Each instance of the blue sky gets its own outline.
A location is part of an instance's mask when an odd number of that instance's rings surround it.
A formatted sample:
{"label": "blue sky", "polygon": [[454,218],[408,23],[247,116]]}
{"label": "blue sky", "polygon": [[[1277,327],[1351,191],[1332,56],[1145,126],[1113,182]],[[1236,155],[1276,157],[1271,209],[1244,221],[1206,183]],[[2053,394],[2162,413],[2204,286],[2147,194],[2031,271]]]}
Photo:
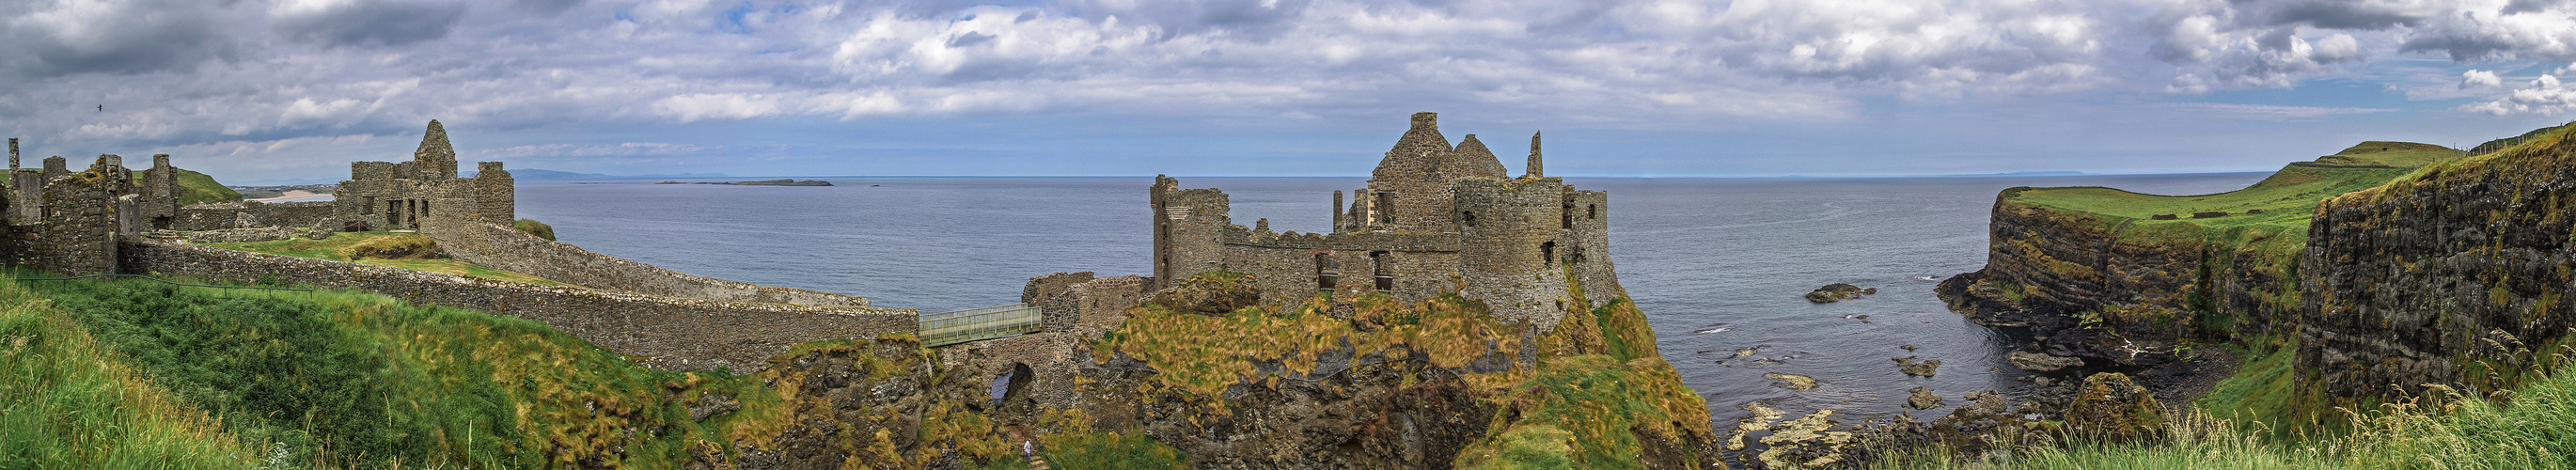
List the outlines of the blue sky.
{"label": "blue sky", "polygon": [[2576,71],[2576,6],[2560,0],[2099,0],[1583,1],[1105,0],[1027,1],[413,0],[0,0],[0,134],[24,138],[27,157],[164,154],[230,183],[338,181],[353,160],[407,159],[426,120],[441,119],[465,161],[499,160],[516,167],[617,174],[713,172],[747,176],[898,175],[1364,176],[1417,111],[1437,111],[1451,140],[1477,133],[1517,171],[1528,134],[1545,130],[1550,174],[1574,176],[1868,176],[2053,171],[2140,173],[2268,170],[2370,139],[2465,145],[2569,121],[2576,90],[2559,79]]}

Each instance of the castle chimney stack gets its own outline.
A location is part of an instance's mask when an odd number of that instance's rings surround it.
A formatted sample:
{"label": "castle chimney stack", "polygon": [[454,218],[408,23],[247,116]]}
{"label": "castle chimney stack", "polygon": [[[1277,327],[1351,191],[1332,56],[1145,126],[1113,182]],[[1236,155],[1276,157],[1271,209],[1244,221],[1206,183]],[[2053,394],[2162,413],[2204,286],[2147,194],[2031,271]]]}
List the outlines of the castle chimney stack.
{"label": "castle chimney stack", "polygon": [[1332,207],[1333,213],[1332,224],[1332,229],[1335,234],[1342,230],[1344,222],[1344,193],[1340,190],[1333,191]]}
{"label": "castle chimney stack", "polygon": [[1411,126],[1413,129],[1426,130],[1437,130],[1436,117],[1436,113],[1432,112],[1416,112],[1411,117]]}
{"label": "castle chimney stack", "polygon": [[1541,133],[1534,132],[1531,143],[1530,150],[1525,168],[1526,176],[1532,178],[1544,178],[1541,150]]}
{"label": "castle chimney stack", "polygon": [[20,168],[19,138],[8,138],[9,148],[9,166],[10,170],[14,171]]}

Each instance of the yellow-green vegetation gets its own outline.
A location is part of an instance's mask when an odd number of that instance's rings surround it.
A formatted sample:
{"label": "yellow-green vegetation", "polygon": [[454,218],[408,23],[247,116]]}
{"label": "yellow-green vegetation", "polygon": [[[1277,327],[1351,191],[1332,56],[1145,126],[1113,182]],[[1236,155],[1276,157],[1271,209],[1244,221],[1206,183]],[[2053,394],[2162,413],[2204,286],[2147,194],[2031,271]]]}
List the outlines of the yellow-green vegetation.
{"label": "yellow-green vegetation", "polygon": [[0,468],[247,468],[260,465],[267,454],[261,446],[223,431],[219,421],[155,385],[151,377],[120,359],[88,329],[58,314],[33,292],[14,286],[0,286]]}
{"label": "yellow-green vegetation", "polygon": [[2195,413],[2167,424],[2166,440],[2112,444],[2077,440],[2023,451],[2008,459],[1967,462],[1938,449],[1927,449],[1881,461],[1874,469],[2325,469],[2576,469],[2576,418],[2576,373],[2562,367],[2524,383],[2508,403],[2455,395],[2431,402],[2412,402],[2377,406],[2365,417],[2357,417],[2352,432],[2332,437],[2303,437],[2286,440],[2266,439],[2265,426]]}
{"label": "yellow-green vegetation", "polygon": [[[1409,306],[1380,293],[1354,301],[1357,318],[1378,319],[1384,327],[1361,332],[1353,323],[1324,314],[1331,306],[1328,298],[1318,296],[1294,310],[1264,305],[1248,306],[1223,316],[1181,312],[1154,302],[1130,309],[1124,326],[1092,344],[1094,360],[1105,361],[1122,353],[1155,367],[1157,381],[1206,396],[1217,396],[1226,386],[1257,379],[1258,363],[1275,361],[1291,372],[1315,371],[1319,354],[1349,345],[1357,356],[1395,352],[1400,348],[1425,353],[1434,367],[1457,368],[1486,355],[1520,350],[1518,329],[1496,323],[1483,303],[1449,293]],[[1204,282],[1223,282],[1225,275],[1199,277]]]}
{"label": "yellow-green vegetation", "polygon": [[[92,400],[78,406],[161,406],[147,415],[181,431],[103,427],[85,433],[187,433],[203,458],[252,456],[305,466],[530,468],[575,466],[585,461],[608,465],[670,466],[711,445],[720,455],[732,424],[780,407],[780,399],[754,378],[707,372],[673,372],[650,369],[534,322],[456,309],[411,306],[378,295],[344,292],[251,291],[89,280],[0,287],[0,297],[25,305],[42,296],[41,320],[12,320],[60,331],[88,330],[100,345],[75,359],[111,371],[132,370],[122,379],[129,398]],[[743,411],[696,422],[681,405],[707,393],[720,393],[737,400]],[[158,403],[149,393],[162,393],[213,415],[228,435],[205,431],[197,414]],[[26,451],[34,455],[77,451],[64,442]],[[79,364],[37,365],[58,374],[89,368]],[[13,409],[8,420],[41,419]]]}
{"label": "yellow-green vegetation", "polygon": [[557,240],[554,230],[550,225],[530,219],[518,219],[513,224],[513,228],[517,230],[546,240],[553,241]]}
{"label": "yellow-green vegetation", "polygon": [[178,203],[183,206],[191,204],[238,201],[243,199],[242,195],[235,191],[222,185],[209,176],[198,172],[178,168],[173,178],[177,188]]}
{"label": "yellow-green vegetation", "polygon": [[541,277],[491,268],[438,256],[434,240],[420,234],[379,231],[341,233],[322,240],[295,239],[240,243],[211,243],[206,246],[280,255],[341,261],[461,275],[497,280],[548,285],[565,285]]}
{"label": "yellow-green vegetation", "polygon": [[[1696,434],[1685,430],[1709,423],[1705,400],[1681,383],[1679,375],[1658,356],[1622,362],[1604,354],[1552,358],[1542,362],[1535,376],[1510,388],[1499,400],[1508,410],[1498,414],[1495,435],[1461,450],[1456,461],[1458,468],[1641,468],[1645,463],[1636,458],[1648,445],[1639,441],[1640,434],[1674,438]],[[1502,416],[1520,416],[1520,420],[1503,427]],[[1684,445],[1667,441],[1666,446]]]}
{"label": "yellow-green vegetation", "polygon": [[[1508,410],[1496,415],[1492,434],[1461,451],[1456,462],[1460,468],[1636,468],[1643,464],[1636,456],[1658,446],[1670,452],[1693,453],[1681,439],[1708,437],[1706,401],[1681,383],[1680,377],[1655,351],[1653,334],[1641,312],[1623,296],[1591,309],[1570,306],[1564,322],[1541,341],[1539,366],[1500,372],[1462,374],[1482,398]],[[1352,321],[1327,316],[1334,300],[1319,293],[1294,309],[1255,305],[1220,315],[1186,312],[1152,302],[1129,310],[1126,324],[1090,345],[1096,361],[1126,355],[1154,367],[1156,383],[1199,396],[1218,397],[1230,385],[1264,381],[1259,364],[1272,363],[1291,372],[1315,371],[1320,352],[1351,347],[1355,356],[1422,354],[1430,366],[1454,370],[1492,354],[1517,355],[1521,348],[1521,326],[1498,323],[1485,303],[1449,292],[1409,305],[1381,293],[1351,299]],[[1240,282],[1240,273],[1217,273],[1184,281],[1211,283]],[[1640,443],[1640,435],[1677,442]],[[1583,305],[1579,286],[1569,304]]]}

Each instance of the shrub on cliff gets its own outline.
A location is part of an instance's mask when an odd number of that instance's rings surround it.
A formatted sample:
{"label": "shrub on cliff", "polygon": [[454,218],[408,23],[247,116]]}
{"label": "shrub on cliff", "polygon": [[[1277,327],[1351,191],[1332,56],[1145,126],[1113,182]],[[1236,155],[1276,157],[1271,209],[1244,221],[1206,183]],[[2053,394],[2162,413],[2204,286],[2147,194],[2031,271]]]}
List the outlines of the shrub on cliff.
{"label": "shrub on cliff", "polygon": [[342,249],[340,254],[349,260],[370,259],[411,260],[438,258],[439,254],[435,241],[423,236],[388,236],[371,238],[350,245]]}
{"label": "shrub on cliff", "polygon": [[557,240],[554,230],[550,225],[530,219],[518,219],[513,224],[514,229],[546,240],[553,241]]}
{"label": "shrub on cliff", "polygon": [[1197,275],[1155,294],[1151,302],[1181,312],[1221,315],[1258,304],[1261,292],[1249,282],[1250,274],[1223,272],[1214,272]]}

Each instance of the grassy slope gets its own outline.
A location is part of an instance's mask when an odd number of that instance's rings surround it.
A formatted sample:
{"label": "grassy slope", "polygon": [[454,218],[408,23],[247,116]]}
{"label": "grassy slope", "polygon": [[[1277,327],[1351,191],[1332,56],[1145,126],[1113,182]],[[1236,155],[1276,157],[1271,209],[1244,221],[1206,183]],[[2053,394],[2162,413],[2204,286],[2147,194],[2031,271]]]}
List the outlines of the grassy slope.
{"label": "grassy slope", "polygon": [[[229,431],[257,447],[283,449],[291,461],[338,466],[343,464],[511,468],[566,465],[614,446],[659,467],[685,458],[691,447],[721,441],[735,421],[763,415],[780,401],[755,379],[717,373],[660,371],[633,365],[619,356],[530,321],[455,309],[412,306],[368,293],[217,290],[150,284],[85,281],[36,286],[56,318],[73,320],[98,336],[113,354],[100,354],[150,377],[150,386],[220,416]],[[665,390],[679,390],[684,401],[699,393],[724,393],[739,400],[746,411],[693,423]],[[28,288],[0,285],[0,293],[24,294]]]}
{"label": "grassy slope", "polygon": [[2199,415],[2174,422],[2166,428],[2173,438],[2166,442],[2111,444],[2075,442],[2028,450],[2000,465],[1979,465],[1962,462],[1935,450],[1879,462],[1874,469],[2322,469],[2326,468],[2483,470],[2488,469],[2576,469],[2576,418],[2576,369],[2562,368],[2551,374],[2542,374],[2520,387],[2510,405],[2459,396],[2448,403],[2436,405],[2399,404],[2382,406],[2348,435],[2281,442],[2265,439],[2257,426],[2250,432],[2239,422]]}
{"label": "grassy slope", "polygon": [[247,468],[261,464],[262,448],[221,430],[216,420],[157,386],[150,376],[123,361],[86,328],[62,316],[32,292],[13,284],[0,287],[0,468]]}
{"label": "grassy slope", "polygon": [[235,191],[222,185],[209,176],[202,173],[179,168],[174,176],[178,191],[179,204],[184,205],[213,202],[229,202],[243,199],[242,195]]}
{"label": "grassy slope", "polygon": [[[2316,204],[2326,197],[2377,186],[2431,163],[2463,156],[2464,152],[2420,144],[2366,142],[2318,161],[2290,165],[2248,188],[2219,194],[2179,196],[2150,195],[2102,187],[2037,188],[2018,191],[2013,200],[2060,209],[2134,219],[2147,224],[2188,224],[2212,228],[2244,226],[2293,227],[2302,233]],[[2190,219],[2193,212],[2226,211],[2229,216],[2206,219]],[[2160,214],[2175,214],[2179,220],[2157,221],[2147,219]],[[2263,214],[2245,214],[2250,209],[2264,210]]]}
{"label": "grassy slope", "polygon": [[340,233],[324,240],[295,239],[242,243],[211,243],[207,246],[280,255],[353,262],[423,271],[447,273],[498,280],[549,285],[565,285],[541,277],[496,269],[445,258],[421,259],[388,259],[352,257],[352,249],[363,244],[419,240],[427,240],[427,236],[411,233],[372,231],[368,232]]}

